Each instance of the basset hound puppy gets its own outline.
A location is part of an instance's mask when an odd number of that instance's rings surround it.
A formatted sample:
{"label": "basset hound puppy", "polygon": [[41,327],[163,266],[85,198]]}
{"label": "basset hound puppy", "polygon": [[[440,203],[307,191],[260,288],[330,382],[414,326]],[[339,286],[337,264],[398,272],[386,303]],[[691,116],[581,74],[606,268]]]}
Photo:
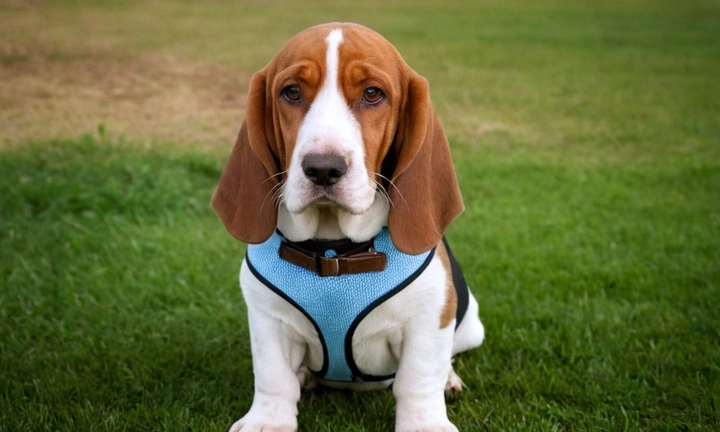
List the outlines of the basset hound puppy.
{"label": "basset hound puppy", "polygon": [[388,41],[368,28],[356,24],[332,23],[313,27],[293,37],[267,65],[253,76],[249,90],[247,114],[211,202],[231,235],[249,244],[240,272],[240,284],[247,303],[256,391],[249,412],[231,427],[231,431],[294,431],[297,427],[297,405],[302,389],[318,382],[332,387],[362,389],[392,386],[396,404],[396,431],[458,431],[447,417],[444,391],[461,391],[462,383],[452,369],[452,356],[481,344],[485,331],[478,316],[478,304],[469,291],[443,235],[449,224],[464,208],[445,135],[431,105],[428,82],[411,69]]}

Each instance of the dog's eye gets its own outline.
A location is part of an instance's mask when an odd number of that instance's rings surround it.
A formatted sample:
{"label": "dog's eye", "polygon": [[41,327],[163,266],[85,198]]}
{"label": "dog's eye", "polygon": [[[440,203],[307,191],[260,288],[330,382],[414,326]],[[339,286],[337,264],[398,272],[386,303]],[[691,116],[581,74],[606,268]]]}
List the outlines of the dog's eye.
{"label": "dog's eye", "polygon": [[301,94],[299,86],[295,85],[290,85],[283,88],[281,93],[288,101],[293,102],[299,102]]}
{"label": "dog's eye", "polygon": [[368,104],[373,105],[379,103],[385,96],[383,92],[379,88],[375,87],[369,87],[364,91],[363,101]]}

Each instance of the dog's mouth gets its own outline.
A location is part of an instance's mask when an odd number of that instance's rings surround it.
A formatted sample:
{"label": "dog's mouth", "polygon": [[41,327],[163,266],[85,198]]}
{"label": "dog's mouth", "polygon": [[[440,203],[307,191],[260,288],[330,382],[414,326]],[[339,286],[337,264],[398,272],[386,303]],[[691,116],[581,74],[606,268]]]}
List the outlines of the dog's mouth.
{"label": "dog's mouth", "polygon": [[[289,240],[298,241],[314,238],[331,239],[350,238],[354,241],[363,241],[373,237],[386,225],[390,206],[388,199],[373,191],[372,198],[367,206],[357,205],[368,202],[367,196],[347,194],[342,201],[333,196],[328,194],[316,195],[302,202],[295,201],[291,203],[286,201],[280,203],[278,226]],[[356,205],[346,205],[347,201]]]}
{"label": "dog's mouth", "polygon": [[315,199],[305,206],[299,213],[303,212],[311,208],[315,208],[319,210],[325,210],[327,209],[338,210],[355,215],[361,215],[365,213],[370,206],[358,205],[358,203],[351,203],[347,204],[327,194],[325,194]]}
{"label": "dog's mouth", "polygon": [[321,197],[311,204],[318,208],[339,207],[344,207],[342,206],[332,199],[328,197]]}
{"label": "dog's mouth", "polygon": [[361,215],[368,211],[374,200],[375,191],[364,191],[350,188],[344,184],[339,183],[329,186],[321,186],[313,185],[313,187],[307,188],[305,193],[299,200],[297,196],[284,200],[289,211],[294,214],[299,214],[313,208],[322,210],[325,209],[339,210],[354,215]]}

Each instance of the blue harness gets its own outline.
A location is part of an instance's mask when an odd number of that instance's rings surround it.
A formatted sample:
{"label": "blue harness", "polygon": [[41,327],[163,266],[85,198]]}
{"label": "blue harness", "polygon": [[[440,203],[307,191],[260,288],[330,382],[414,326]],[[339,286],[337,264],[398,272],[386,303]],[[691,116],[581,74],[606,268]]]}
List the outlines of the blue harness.
{"label": "blue harness", "polygon": [[[279,251],[282,242],[287,241],[277,232],[262,244],[248,245],[246,258],[249,269],[264,284],[295,307],[307,317],[316,329],[323,348],[323,367],[313,373],[326,380],[348,382],[381,381],[393,378],[394,374],[387,376],[368,375],[360,371],[355,363],[352,348],[352,337],[358,325],[372,310],[405,288],[422,273],[433,258],[435,248],[419,255],[408,255],[397,250],[391,241],[388,230],[384,228],[373,241],[375,251],[386,254],[387,260],[386,270],[325,277],[280,258]],[[468,296],[467,286],[462,279],[462,287],[458,287],[459,301],[457,324],[461,320],[467,306],[461,307],[462,299]],[[337,253],[332,248],[324,251],[324,256],[333,256]],[[454,276],[456,264],[452,258]]]}

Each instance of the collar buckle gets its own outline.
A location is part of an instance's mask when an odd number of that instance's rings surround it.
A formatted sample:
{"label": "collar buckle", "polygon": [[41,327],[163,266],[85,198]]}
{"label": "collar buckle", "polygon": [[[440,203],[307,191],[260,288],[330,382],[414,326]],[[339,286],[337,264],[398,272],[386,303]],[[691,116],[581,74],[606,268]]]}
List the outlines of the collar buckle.
{"label": "collar buckle", "polygon": [[368,248],[363,247],[360,251],[356,250],[328,257],[322,255],[305,249],[294,243],[283,241],[280,246],[279,253],[280,258],[291,263],[299,266],[315,273],[322,277],[335,276],[339,276],[345,274],[354,274],[373,271],[384,271],[387,265],[387,258],[384,253],[375,251],[370,240]]}

